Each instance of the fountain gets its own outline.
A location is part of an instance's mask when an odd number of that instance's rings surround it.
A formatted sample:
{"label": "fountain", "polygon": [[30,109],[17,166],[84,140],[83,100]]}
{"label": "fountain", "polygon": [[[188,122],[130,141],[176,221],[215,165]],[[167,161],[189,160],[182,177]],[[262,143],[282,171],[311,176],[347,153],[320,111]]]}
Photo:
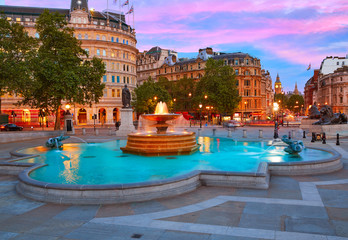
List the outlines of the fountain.
{"label": "fountain", "polygon": [[167,130],[170,125],[167,121],[174,120],[180,117],[182,114],[173,114],[169,113],[167,108],[166,103],[161,102],[157,104],[155,114],[143,114],[142,116],[144,119],[156,122],[156,123],[150,126],[156,127],[157,131],[156,133],[140,132],[128,134],[127,146],[120,149],[125,153],[130,153],[140,155],[149,156],[172,155],[179,155],[190,154],[198,150],[199,146],[196,142],[196,137],[194,132],[172,132],[168,133]]}

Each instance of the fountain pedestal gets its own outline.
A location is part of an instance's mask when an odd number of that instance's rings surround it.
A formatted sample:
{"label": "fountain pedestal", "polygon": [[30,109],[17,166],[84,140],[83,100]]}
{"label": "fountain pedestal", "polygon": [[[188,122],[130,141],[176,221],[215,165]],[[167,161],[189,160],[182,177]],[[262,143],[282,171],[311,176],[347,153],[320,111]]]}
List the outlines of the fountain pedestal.
{"label": "fountain pedestal", "polygon": [[136,131],[133,123],[133,109],[131,108],[123,108],[120,110],[121,120],[121,125],[116,133],[117,136],[126,136],[131,133]]}

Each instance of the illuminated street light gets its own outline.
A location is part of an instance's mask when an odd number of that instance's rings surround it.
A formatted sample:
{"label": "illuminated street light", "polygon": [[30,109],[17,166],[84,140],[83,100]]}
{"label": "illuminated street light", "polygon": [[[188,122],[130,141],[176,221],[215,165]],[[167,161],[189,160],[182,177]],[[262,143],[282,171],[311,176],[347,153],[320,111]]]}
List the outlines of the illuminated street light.
{"label": "illuminated street light", "polygon": [[201,104],[199,104],[200,112],[200,128],[202,128],[202,120],[201,116],[202,110],[203,105]]}

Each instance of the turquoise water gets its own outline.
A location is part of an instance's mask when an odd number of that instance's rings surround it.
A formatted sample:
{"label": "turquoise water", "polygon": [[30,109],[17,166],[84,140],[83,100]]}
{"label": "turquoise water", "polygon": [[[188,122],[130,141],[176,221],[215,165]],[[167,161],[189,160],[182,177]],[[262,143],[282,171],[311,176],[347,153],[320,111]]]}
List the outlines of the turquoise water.
{"label": "turquoise water", "polygon": [[271,162],[307,161],[324,159],[333,156],[327,152],[311,149],[306,149],[297,156],[290,155],[284,152],[282,147],[269,146],[264,142],[236,142],[230,139],[203,137],[199,137],[198,141],[201,145],[199,151],[191,155],[178,156],[145,157],[123,153],[119,148],[126,145],[126,140],[119,140],[105,143],[85,144],[64,144],[63,150],[51,150],[45,147],[40,147],[25,149],[20,152],[30,154],[40,154],[40,157],[22,161],[20,162],[41,163],[45,163],[49,165],[35,170],[29,176],[35,180],[53,183],[70,184],[120,184],[142,182],[165,179],[172,177],[181,175],[196,170],[210,170],[244,172],[255,172],[262,161]]}

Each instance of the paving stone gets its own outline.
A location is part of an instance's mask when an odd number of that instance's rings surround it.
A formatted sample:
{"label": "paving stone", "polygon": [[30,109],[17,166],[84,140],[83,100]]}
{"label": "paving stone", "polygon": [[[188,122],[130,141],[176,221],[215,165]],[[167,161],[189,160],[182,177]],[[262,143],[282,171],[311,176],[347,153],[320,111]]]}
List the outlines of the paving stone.
{"label": "paving stone", "polygon": [[278,190],[285,190],[283,189],[290,190],[300,190],[298,182],[294,179],[290,177],[278,176],[271,176],[270,181],[270,188]]}
{"label": "paving stone", "polygon": [[294,205],[276,204],[251,203],[246,203],[244,210],[244,213],[249,214],[255,214],[264,215],[270,217],[280,216],[284,215],[294,217],[300,217],[319,218],[323,218],[327,219],[328,217],[325,208],[321,207],[305,206]]}
{"label": "paving stone", "polygon": [[348,223],[348,209],[346,208],[340,208],[326,207],[326,209],[330,219],[333,220],[347,221]]}
{"label": "paving stone", "polygon": [[85,206],[81,205],[83,206],[72,206],[63,211],[55,216],[54,219],[65,219],[70,220],[85,221],[89,221],[95,217],[98,210],[100,206],[98,205]]}
{"label": "paving stone", "polygon": [[315,218],[292,218],[290,217],[285,219],[285,230],[289,232],[298,232],[315,234],[328,235],[335,235],[335,231],[333,227],[328,220],[321,219]]}
{"label": "paving stone", "polygon": [[211,235],[205,234],[199,234],[182,232],[172,231],[165,231],[163,234],[158,240],[179,240],[177,239],[184,240],[209,240],[210,236]]}
{"label": "paving stone", "polygon": [[337,190],[348,191],[348,184],[337,184],[333,185],[318,185],[317,188],[320,189],[326,189]]}
{"label": "paving stone", "polygon": [[242,237],[234,236],[218,235],[211,235],[209,239],[210,240],[265,240],[267,239],[254,238]]}
{"label": "paving stone", "polygon": [[254,197],[268,197],[268,190],[249,189],[245,189],[241,188],[240,189],[236,189],[235,192],[237,196]]}
{"label": "paving stone", "polygon": [[266,215],[254,214],[243,214],[241,218],[240,222],[238,226],[244,228],[260,229],[271,230],[281,230],[281,220],[280,216],[273,216],[271,217]]}
{"label": "paving stone", "polygon": [[19,215],[32,210],[41,206],[45,204],[43,203],[34,201],[22,198],[20,199],[22,200],[16,201],[11,203],[11,202],[5,206],[0,207],[0,213],[14,214],[18,214]]}
{"label": "paving stone", "polygon": [[133,215],[134,213],[132,207],[131,209],[131,204],[118,204],[116,205],[103,205],[99,208],[97,213],[96,216],[98,218],[110,217],[121,216]]}
{"label": "paving stone", "polygon": [[318,189],[320,195],[325,206],[330,207],[344,208],[348,208],[348,191],[336,190],[322,189]]}
{"label": "paving stone", "polygon": [[152,201],[140,202],[132,203],[131,206],[135,214],[141,214],[145,213],[156,212],[166,210],[168,209],[159,202],[155,200]]}
{"label": "paving stone", "polygon": [[65,235],[82,226],[85,222],[75,220],[71,221],[72,220],[51,219],[31,229],[31,230],[27,232],[31,234],[41,235],[45,235],[59,237],[65,236]]}
{"label": "paving stone", "polygon": [[40,220],[33,218],[17,218],[17,216],[10,218],[0,224],[0,231],[12,232],[17,233],[21,233],[26,232],[42,224],[42,220]]}
{"label": "paving stone", "polygon": [[29,234],[25,233],[27,234],[20,234],[13,238],[11,239],[16,240],[57,240],[58,238],[59,237],[55,237],[44,235],[39,235]]}
{"label": "paving stone", "polygon": [[331,221],[331,222],[335,230],[336,235],[339,236],[344,237],[348,237],[348,221],[336,221],[335,220]]}
{"label": "paving stone", "polygon": [[5,240],[11,239],[19,234],[17,233],[10,232],[0,231],[0,239]]}

